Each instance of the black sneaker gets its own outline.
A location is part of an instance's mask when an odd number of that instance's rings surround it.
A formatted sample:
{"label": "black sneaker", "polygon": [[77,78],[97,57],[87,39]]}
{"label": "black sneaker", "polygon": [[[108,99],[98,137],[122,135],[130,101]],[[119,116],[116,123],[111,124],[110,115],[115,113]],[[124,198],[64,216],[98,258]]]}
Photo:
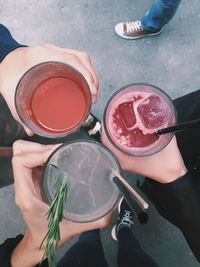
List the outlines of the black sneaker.
{"label": "black sneaker", "polygon": [[84,123],[83,122],[83,126],[87,131],[89,136],[93,136],[98,141],[100,141],[101,133],[101,123],[91,112],[88,116],[88,117]]}
{"label": "black sneaker", "polygon": [[117,223],[112,229],[111,234],[112,238],[116,241],[118,241],[117,236],[120,229],[124,227],[128,228],[132,228],[131,227],[133,223],[133,219],[134,215],[133,213],[124,199],[125,198],[122,198],[119,203],[118,206],[118,212],[119,214]]}
{"label": "black sneaker", "polygon": [[135,20],[137,21],[126,22],[122,22],[115,25],[115,30],[116,34],[122,38],[127,39],[136,39],[149,36],[156,35],[160,33],[161,31],[161,29],[155,30],[150,30],[144,29],[142,25],[140,20]]}

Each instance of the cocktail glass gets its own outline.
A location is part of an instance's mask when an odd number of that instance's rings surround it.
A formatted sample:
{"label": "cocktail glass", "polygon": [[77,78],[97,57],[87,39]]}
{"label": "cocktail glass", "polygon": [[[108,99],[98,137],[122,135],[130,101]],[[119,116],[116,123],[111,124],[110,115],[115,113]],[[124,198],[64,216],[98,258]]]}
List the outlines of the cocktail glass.
{"label": "cocktail glass", "polygon": [[66,64],[59,62],[44,62],[33,67],[26,72],[21,78],[17,86],[15,96],[15,105],[19,117],[25,126],[38,135],[51,138],[55,138],[67,136],[69,133],[73,132],[79,128],[88,116],[91,106],[91,95],[89,86],[83,75],[76,69]]}
{"label": "cocktail glass", "polygon": [[64,218],[71,221],[78,222],[87,222],[94,221],[106,215],[115,207],[119,200],[120,196],[119,190],[113,182],[114,171],[120,173],[120,167],[118,162],[111,152],[100,143],[83,140],[78,140],[63,144],[54,151],[50,156],[46,164],[41,181],[41,189],[43,200],[50,205],[54,196],[58,179],[64,179],[68,187],[68,191],[66,204],[64,206]]}
{"label": "cocktail glass", "polygon": [[105,132],[110,142],[119,150],[129,155],[136,156],[148,156],[156,153],[163,149],[170,142],[174,135],[173,133],[166,134],[161,136],[156,135],[157,130],[166,127],[174,125],[176,122],[176,111],[172,101],[168,95],[162,89],[150,84],[131,84],[124,87],[118,91],[111,97],[106,106],[104,113],[103,121]]}

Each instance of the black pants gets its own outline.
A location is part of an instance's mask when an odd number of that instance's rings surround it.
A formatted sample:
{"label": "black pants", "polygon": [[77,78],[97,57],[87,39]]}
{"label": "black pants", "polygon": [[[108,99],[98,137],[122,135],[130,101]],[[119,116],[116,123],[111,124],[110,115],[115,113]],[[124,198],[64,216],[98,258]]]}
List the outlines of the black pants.
{"label": "black pants", "polygon": [[[78,242],[70,249],[59,263],[57,267],[108,267],[105,259],[101,242],[99,230],[90,231],[85,233],[81,235]],[[118,250],[118,254],[117,259],[118,267],[159,267],[143,250],[140,246],[137,240],[134,236],[131,230],[127,228],[122,228],[119,233]]]}
{"label": "black pants", "polygon": [[[166,219],[179,228],[182,232],[196,259],[200,262],[200,187],[200,126],[199,128],[177,133],[176,135],[179,148],[188,171],[189,172],[175,181],[164,185],[146,178],[145,181],[141,188],[142,190],[149,198],[155,206],[158,212]],[[200,119],[200,90],[189,94],[179,98],[174,101],[178,114],[178,121],[183,122],[196,119]]]}

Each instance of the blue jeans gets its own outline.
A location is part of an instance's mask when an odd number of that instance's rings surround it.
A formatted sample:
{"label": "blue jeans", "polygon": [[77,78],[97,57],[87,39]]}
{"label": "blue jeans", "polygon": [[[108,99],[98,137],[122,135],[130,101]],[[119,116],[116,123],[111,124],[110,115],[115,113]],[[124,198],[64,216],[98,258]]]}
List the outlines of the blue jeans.
{"label": "blue jeans", "polygon": [[141,21],[141,23],[144,29],[151,30],[156,30],[161,29],[164,25],[168,23],[169,21],[174,15],[181,1],[182,0],[156,0],[155,2],[142,18]]}

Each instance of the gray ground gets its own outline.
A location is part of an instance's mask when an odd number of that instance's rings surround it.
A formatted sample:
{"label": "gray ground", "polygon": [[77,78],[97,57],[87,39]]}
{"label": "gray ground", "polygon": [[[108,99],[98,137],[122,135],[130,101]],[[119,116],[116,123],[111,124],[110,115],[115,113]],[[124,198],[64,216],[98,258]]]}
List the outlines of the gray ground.
{"label": "gray ground", "polygon": [[[48,43],[52,43],[56,45],[86,51],[90,54],[100,81],[98,104],[93,108],[93,112],[101,118],[103,110],[107,100],[116,90],[125,85],[134,82],[146,82],[154,84],[165,90],[174,98],[195,90],[199,89],[200,73],[200,58],[199,47],[200,33],[199,29],[200,9],[200,0],[183,0],[181,5],[175,17],[164,29],[160,36],[133,41],[128,41],[118,38],[113,31],[115,23],[128,19],[140,18],[154,0],[120,0],[116,1],[78,0],[48,0],[44,1],[28,0],[15,1],[11,0],[1,0],[0,5],[1,23],[6,24],[13,34],[20,42],[30,45]],[[142,226],[135,223],[134,232],[139,238],[143,247],[162,267],[194,267],[199,266],[179,231],[174,227],[159,217],[156,211],[152,208],[150,221],[148,225]],[[11,186],[0,190],[0,243],[7,237],[13,236],[23,230],[23,224],[14,202],[13,190]],[[105,231],[102,235],[106,254],[111,267],[116,266],[116,245],[110,238],[109,232]]]}

